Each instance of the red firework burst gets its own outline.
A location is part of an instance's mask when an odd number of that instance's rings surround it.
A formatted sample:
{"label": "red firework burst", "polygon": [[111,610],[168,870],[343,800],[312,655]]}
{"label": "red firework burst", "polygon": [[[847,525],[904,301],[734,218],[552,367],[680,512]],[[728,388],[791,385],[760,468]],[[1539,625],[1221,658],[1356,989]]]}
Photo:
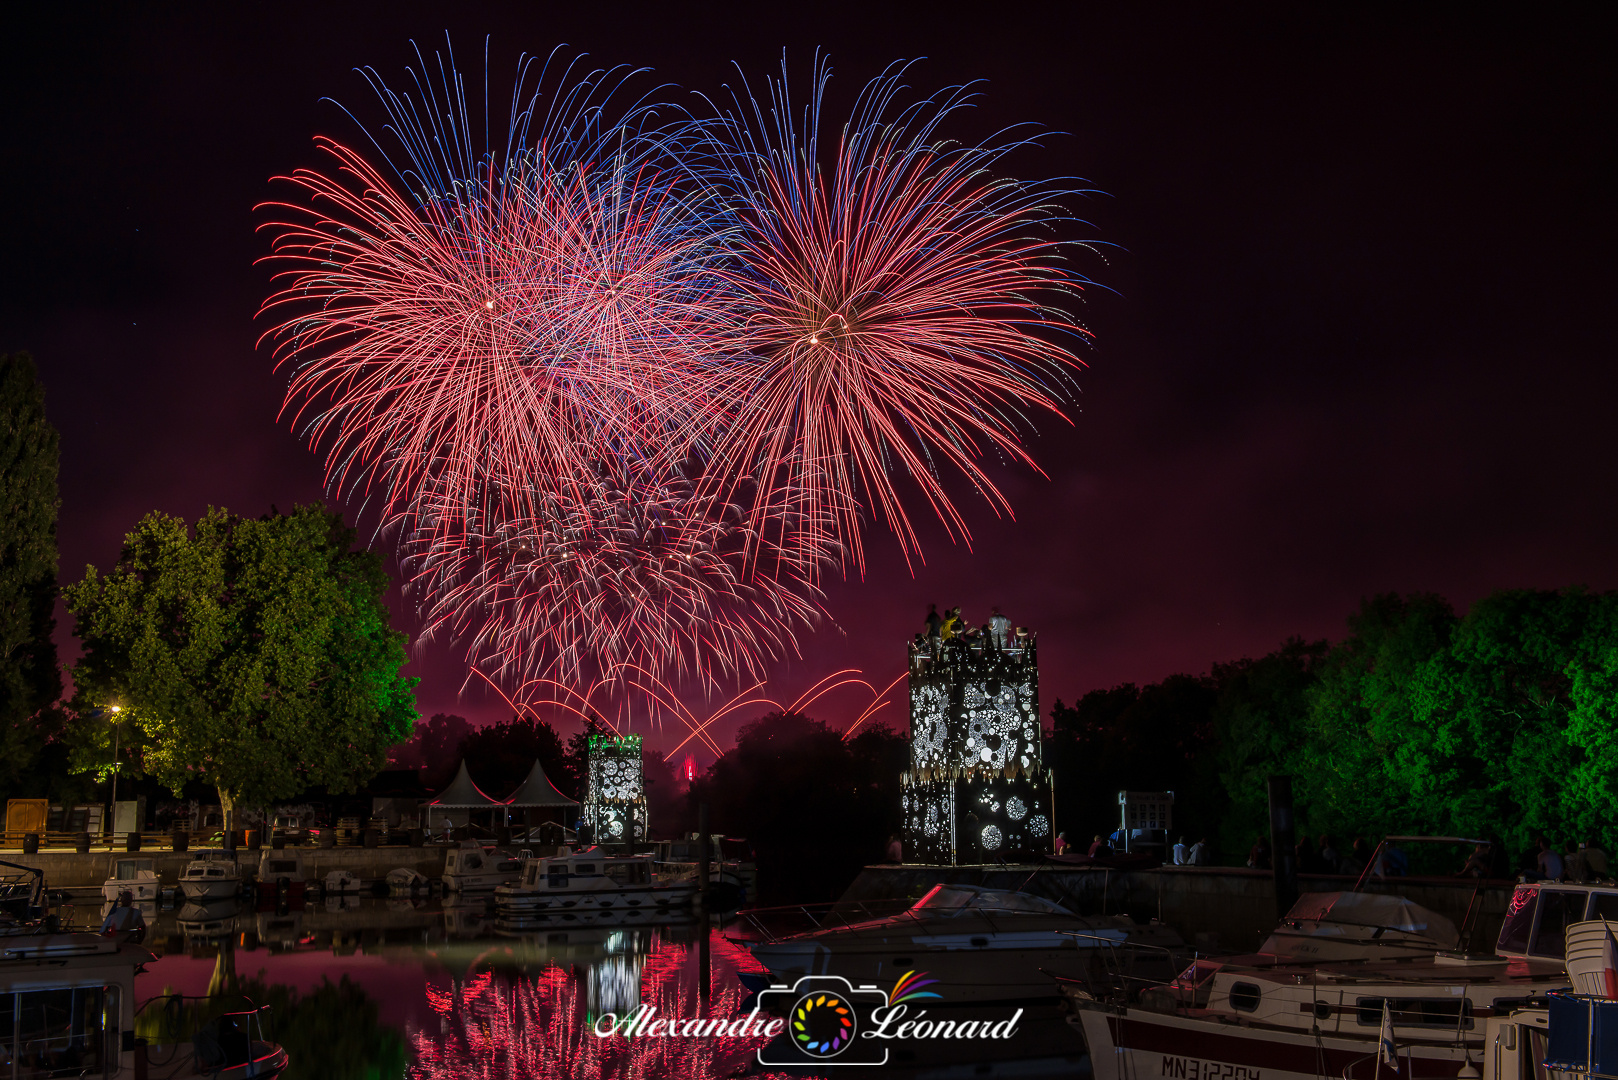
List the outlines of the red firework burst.
{"label": "red firework burst", "polygon": [[747,331],[748,358],[727,375],[738,407],[719,443],[710,476],[749,476],[761,485],[756,514],[784,495],[836,520],[838,537],[855,566],[864,571],[861,514],[876,516],[896,534],[908,558],[921,549],[895,478],[912,482],[950,533],[970,541],[967,524],[947,493],[940,469],[958,471],[1000,513],[1012,508],[979,463],[988,451],[1034,467],[1020,433],[1029,415],[1061,415],[1054,385],[1081,364],[1061,342],[1086,333],[1047,300],[1080,289],[1085,281],[1063,268],[1050,189],[993,178],[989,168],[1018,143],[979,147],[945,144],[938,127],[969,99],[964,91],[897,110],[901,67],[867,85],[824,170],[817,130],[827,72],[818,72],[806,132],[795,129],[784,80],[774,86],[770,115],[755,101],[739,106],[717,141],[732,170],[738,265],[729,276]]}

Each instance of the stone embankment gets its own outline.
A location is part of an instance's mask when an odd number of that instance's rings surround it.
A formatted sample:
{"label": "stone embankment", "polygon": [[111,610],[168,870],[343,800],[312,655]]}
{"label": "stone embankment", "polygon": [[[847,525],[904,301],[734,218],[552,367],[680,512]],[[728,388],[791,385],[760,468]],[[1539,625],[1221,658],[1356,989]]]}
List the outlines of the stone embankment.
{"label": "stone embankment", "polygon": [[[198,858],[197,852],[177,852],[161,849],[133,853],[103,850],[86,853],[50,849],[27,855],[18,850],[0,850],[0,860],[43,870],[48,890],[100,887],[111,875],[119,859],[152,859],[164,886],[175,885],[188,862]],[[375,848],[353,847],[316,848],[303,846],[295,850],[303,857],[305,878],[318,881],[334,870],[347,870],[363,881],[382,879],[394,868],[407,867],[433,880],[442,876],[447,848],[442,846],[415,847],[388,846]],[[233,853],[240,866],[256,871],[263,852],[240,849]],[[13,873],[0,867],[0,874]]]}
{"label": "stone embankment", "polygon": [[[839,905],[920,897],[936,883],[960,883],[1019,890],[1051,899],[1081,914],[1128,914],[1139,920],[1158,918],[1198,947],[1244,951],[1254,949],[1277,923],[1273,877],[1268,871],[1215,867],[1163,867],[1147,870],[1122,870],[1052,864],[943,867],[907,864],[868,866],[842,896]],[[1470,944],[1474,951],[1492,951],[1514,885],[1511,881],[1406,877],[1369,882],[1366,891],[1397,894],[1447,917],[1461,928],[1473,904],[1475,925]],[[1304,875],[1299,879],[1300,893],[1353,890],[1356,878],[1333,875]]]}

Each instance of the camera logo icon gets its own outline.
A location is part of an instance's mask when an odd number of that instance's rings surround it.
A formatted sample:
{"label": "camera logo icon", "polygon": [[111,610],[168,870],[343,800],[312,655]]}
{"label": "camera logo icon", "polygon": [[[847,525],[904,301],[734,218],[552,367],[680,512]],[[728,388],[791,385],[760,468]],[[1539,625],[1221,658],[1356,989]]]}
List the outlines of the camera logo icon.
{"label": "camera logo icon", "polygon": [[854,987],[842,976],[804,976],[791,986],[774,986],[758,991],[757,1002],[759,1009],[786,1018],[781,1033],[758,1051],[758,1063],[768,1066],[802,1066],[807,1064],[880,1065],[887,1063],[887,1046],[858,1036],[871,1024],[872,1011],[888,1006],[888,994],[873,986]]}
{"label": "camera logo icon", "polygon": [[803,1051],[824,1058],[835,1057],[850,1045],[857,1028],[857,1019],[852,1004],[836,993],[805,993],[793,1006],[790,1016],[790,1026],[793,1040]]}

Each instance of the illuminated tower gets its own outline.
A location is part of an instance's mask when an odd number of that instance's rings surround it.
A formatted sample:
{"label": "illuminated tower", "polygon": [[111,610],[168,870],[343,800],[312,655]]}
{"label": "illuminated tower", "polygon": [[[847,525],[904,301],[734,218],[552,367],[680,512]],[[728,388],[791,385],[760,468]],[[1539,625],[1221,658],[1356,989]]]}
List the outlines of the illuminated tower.
{"label": "illuminated tower", "polygon": [[1037,651],[1032,637],[1004,649],[986,635],[968,642],[954,641],[911,647],[910,680],[912,750],[910,768],[901,779],[906,860],[948,865],[1027,860],[1050,850],[1053,809],[1051,776],[1042,766],[1038,692]]}
{"label": "illuminated tower", "polygon": [[585,829],[589,829],[592,841],[598,844],[646,841],[649,837],[647,805],[643,772],[641,736],[636,735],[618,736],[589,733],[587,747],[587,793],[581,812]]}

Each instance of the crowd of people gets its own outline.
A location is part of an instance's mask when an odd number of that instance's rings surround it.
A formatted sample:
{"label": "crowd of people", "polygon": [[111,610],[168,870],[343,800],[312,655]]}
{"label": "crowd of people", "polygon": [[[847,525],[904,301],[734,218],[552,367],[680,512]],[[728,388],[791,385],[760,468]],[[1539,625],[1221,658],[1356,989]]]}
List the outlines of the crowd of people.
{"label": "crowd of people", "polygon": [[971,647],[978,651],[986,647],[1004,651],[1025,648],[1031,636],[1027,627],[1013,627],[1010,619],[1003,615],[998,607],[993,607],[988,621],[976,627],[965,619],[960,606],[946,609],[941,615],[936,604],[929,604],[924,630],[916,635],[912,643],[912,655],[936,656],[940,647],[949,645]]}
{"label": "crowd of people", "polygon": [[[1504,844],[1498,841],[1478,842],[1455,876],[1501,880],[1512,878],[1525,882],[1542,881],[1580,883],[1610,879],[1609,856],[1589,837],[1576,846],[1570,841],[1559,847],[1542,833],[1513,868]],[[1363,838],[1355,837],[1346,851],[1340,850],[1334,837],[1324,833],[1317,838],[1305,837],[1297,842],[1295,856],[1298,874],[1360,876],[1371,862],[1371,873],[1377,877],[1402,876],[1411,873],[1409,855],[1390,839],[1377,852]],[[1247,867],[1268,870],[1274,865],[1269,840],[1261,835],[1253,845],[1246,860]]]}

